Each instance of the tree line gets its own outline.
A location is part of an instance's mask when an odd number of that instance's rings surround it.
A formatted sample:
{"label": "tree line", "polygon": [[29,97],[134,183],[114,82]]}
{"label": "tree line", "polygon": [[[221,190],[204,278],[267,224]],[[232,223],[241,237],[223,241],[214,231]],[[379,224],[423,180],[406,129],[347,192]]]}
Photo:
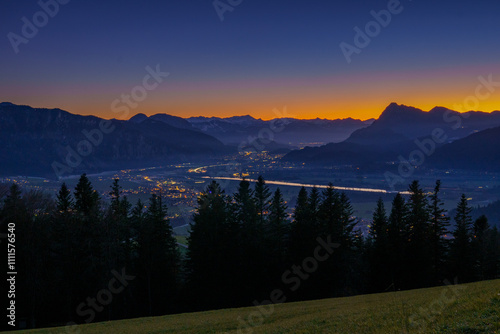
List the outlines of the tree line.
{"label": "tree line", "polygon": [[[217,182],[212,181],[198,197],[198,206],[192,219],[187,252],[183,256],[179,250],[167,214],[167,208],[161,195],[152,194],[148,202],[132,205],[123,194],[117,178],[110,187],[110,202],[104,201],[93,187],[84,173],[72,193],[63,183],[55,199],[40,191],[24,192],[14,183],[4,198],[0,212],[2,231],[6,233],[8,222],[16,222],[16,259],[18,271],[16,295],[18,317],[26,319],[30,327],[88,322],[249,305],[268,298],[271,291],[278,289],[288,292],[286,300],[303,300],[442,285],[446,280],[459,283],[498,278],[500,271],[500,236],[496,227],[491,228],[485,215],[473,222],[466,195],[459,199],[453,225],[440,197],[441,182],[437,181],[433,193],[426,194],[417,181],[410,183],[408,196],[395,194],[390,212],[386,211],[383,200],[379,198],[367,238],[360,233],[349,197],[330,186],[323,190],[301,188],[291,215],[279,187],[273,194],[261,176],[254,185],[243,179],[233,195],[227,195]],[[302,268],[305,260],[314,256],[319,240],[331,240],[337,246],[312,267]]]}

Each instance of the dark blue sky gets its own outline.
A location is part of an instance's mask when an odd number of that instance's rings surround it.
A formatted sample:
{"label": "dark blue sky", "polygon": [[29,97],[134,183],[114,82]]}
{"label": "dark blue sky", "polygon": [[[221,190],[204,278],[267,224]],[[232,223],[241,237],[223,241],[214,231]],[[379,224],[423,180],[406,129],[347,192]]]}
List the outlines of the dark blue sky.
{"label": "dark blue sky", "polygon": [[[363,28],[372,18],[369,11],[387,9],[388,1],[333,1],[305,0],[271,1],[244,0],[230,12],[226,12],[222,23],[211,0],[128,1],[72,1],[59,7],[59,12],[26,44],[21,44],[16,55],[7,35],[11,32],[21,35],[22,17],[32,18],[41,8],[36,1],[4,0],[0,6],[0,100],[43,107],[60,107],[74,112],[114,117],[109,105],[113,100],[142,82],[146,67],[159,65],[171,75],[132,112],[166,112],[182,116],[199,115],[223,115],[247,113],[270,119],[274,107],[289,106],[298,117],[371,117],[380,112],[382,107],[394,100],[424,108],[439,104],[451,107],[453,103],[459,103],[473,91],[479,76],[498,72],[500,62],[499,21],[500,3],[495,1],[451,1],[401,0],[402,12],[392,17],[392,21],[348,64],[338,45],[342,42],[353,44],[355,25]],[[487,109],[500,102],[499,92],[491,101],[483,101],[481,106]]]}

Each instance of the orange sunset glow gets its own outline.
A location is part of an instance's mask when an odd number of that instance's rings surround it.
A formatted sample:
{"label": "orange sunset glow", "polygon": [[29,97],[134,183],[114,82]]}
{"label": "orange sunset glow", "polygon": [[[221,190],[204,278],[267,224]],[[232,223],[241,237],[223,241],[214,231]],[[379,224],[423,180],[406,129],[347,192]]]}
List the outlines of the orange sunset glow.
{"label": "orange sunset glow", "polygon": [[[60,85],[52,84],[37,88],[37,95],[24,98],[14,86],[3,87],[10,95],[13,103],[23,103],[43,107],[58,107],[71,112],[85,115],[98,114],[105,118],[127,119],[138,113],[149,115],[164,113],[182,117],[201,116],[227,117],[237,115],[248,115],[265,120],[280,117],[292,117],[305,119],[318,118],[335,119],[348,117],[362,119],[376,118],[391,101],[413,106],[427,111],[438,105],[458,111],[478,110],[488,112],[500,109],[500,95],[491,93],[488,98],[468,99],[475,96],[475,91],[480,82],[479,77],[487,78],[491,74],[486,66],[467,69],[455,68],[437,70],[407,71],[387,73],[375,72],[295,79],[271,79],[263,82],[256,80],[207,80],[193,81],[180,79],[171,74],[157,90],[148,93],[147,99],[127,113],[112,111],[111,102],[130,92],[133,87],[133,79],[128,86],[125,82],[115,83],[114,87],[103,84],[79,84],[77,88],[68,89]],[[274,113],[275,109],[283,111],[286,106],[287,114]],[[78,91],[79,96],[72,95]],[[68,94],[60,94],[63,90]]]}

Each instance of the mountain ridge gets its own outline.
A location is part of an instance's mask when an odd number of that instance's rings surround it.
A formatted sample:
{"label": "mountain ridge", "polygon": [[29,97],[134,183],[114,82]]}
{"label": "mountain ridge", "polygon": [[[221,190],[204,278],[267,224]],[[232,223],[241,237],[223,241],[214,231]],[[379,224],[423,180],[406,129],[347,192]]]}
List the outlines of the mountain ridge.
{"label": "mountain ridge", "polygon": [[96,172],[118,168],[141,167],[200,157],[209,157],[227,153],[228,149],[223,143],[213,137],[195,130],[178,128],[150,118],[138,123],[113,119],[107,120],[94,116],[76,115],[60,109],[33,108],[28,106],[19,106],[12,104],[0,104],[0,139],[4,144],[0,149],[0,175],[22,175],[55,177],[70,173],[79,173],[83,171]]}
{"label": "mountain ridge", "polygon": [[[373,169],[397,161],[399,156],[407,156],[411,152],[419,148],[417,141],[431,140],[435,131],[438,131],[445,140],[439,143],[434,142],[435,150],[426,165],[431,166],[480,170],[481,166],[477,164],[473,164],[467,161],[476,157],[479,161],[488,161],[487,170],[496,170],[495,164],[500,162],[492,158],[500,154],[491,147],[491,142],[500,141],[500,135],[492,139],[493,135],[483,138],[476,133],[495,133],[500,131],[494,127],[500,127],[500,111],[495,111],[488,113],[477,111],[469,111],[465,113],[461,113],[442,107],[436,107],[427,112],[417,108],[391,103],[383,112],[380,117],[369,126],[355,131],[344,142],[316,147],[307,147],[301,150],[293,150],[283,157],[283,161],[333,165],[337,164],[361,166]],[[454,160],[453,155],[467,150],[471,154],[462,161]],[[474,145],[478,145],[480,149],[470,149],[470,140],[475,140]],[[453,148],[459,144],[452,145],[457,141],[464,144],[459,148]],[[441,155],[448,158],[440,160],[436,157]]]}

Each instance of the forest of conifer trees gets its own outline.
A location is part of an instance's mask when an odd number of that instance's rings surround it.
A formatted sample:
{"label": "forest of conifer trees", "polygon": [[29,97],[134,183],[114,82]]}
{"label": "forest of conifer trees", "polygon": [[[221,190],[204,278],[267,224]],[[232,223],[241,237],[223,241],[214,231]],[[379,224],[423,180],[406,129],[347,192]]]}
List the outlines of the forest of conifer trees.
{"label": "forest of conifer trees", "polygon": [[[500,235],[496,227],[491,227],[485,215],[473,222],[466,195],[458,199],[455,217],[449,217],[440,198],[441,183],[437,181],[434,190],[429,196],[415,180],[408,188],[410,195],[395,194],[390,211],[386,211],[383,200],[378,201],[368,235],[364,237],[356,227],[357,222],[348,196],[335,190],[333,186],[323,190],[300,188],[295,208],[288,208],[279,188],[272,194],[261,176],[254,185],[243,179],[234,194],[228,194],[213,180],[199,196],[197,209],[192,220],[186,255],[181,256],[168,219],[164,200],[159,194],[152,194],[148,202],[132,204],[123,195],[117,178],[110,187],[111,201],[103,201],[84,173],[73,192],[63,183],[56,197],[37,191],[23,191],[14,183],[2,198],[0,213],[1,233],[7,233],[8,224],[14,222],[16,231],[16,257],[18,272],[16,287],[17,314],[31,327],[80,323],[250,305],[256,301],[267,299],[272,290],[292,291],[286,295],[286,301],[305,300],[444,285],[447,281],[460,283],[497,278],[500,273]],[[329,240],[337,245],[333,251],[312,266],[304,260],[314,256],[319,240]]]}

